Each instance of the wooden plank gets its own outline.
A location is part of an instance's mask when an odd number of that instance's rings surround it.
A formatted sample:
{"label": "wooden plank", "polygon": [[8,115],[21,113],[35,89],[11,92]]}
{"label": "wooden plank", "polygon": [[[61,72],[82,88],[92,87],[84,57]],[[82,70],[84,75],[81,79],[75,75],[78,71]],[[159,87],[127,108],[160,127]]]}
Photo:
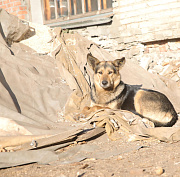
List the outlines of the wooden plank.
{"label": "wooden plank", "polygon": [[[83,17],[88,18],[86,17],[95,18],[90,16],[95,16],[97,15],[98,17],[97,12],[98,11],[93,11],[88,13],[82,14],[78,14],[74,16],[60,18],[57,20],[53,19],[48,21],[45,21],[45,24],[49,26],[51,26],[50,24],[52,24],[52,26],[55,26],[53,23],[57,23],[55,24],[60,23],[58,24],[66,23],[64,24],[68,23],[69,25],[68,20],[77,20],[77,22],[79,18],[81,22],[81,18],[85,18]],[[105,17],[109,16],[113,16],[113,8],[109,8],[104,10],[99,11],[99,13],[100,15],[105,14]],[[69,23],[75,23],[73,22],[69,21],[71,22]]]}
{"label": "wooden plank", "polygon": [[107,9],[107,5],[106,1],[108,0],[103,0],[103,5],[104,9]]}
{"label": "wooden plank", "polygon": [[55,8],[54,11],[55,9],[55,19],[57,19],[58,15],[57,8],[57,4],[56,0],[54,0],[54,4]]}
{"label": "wooden plank", "polygon": [[88,0],[88,12],[91,12],[91,0]]}
{"label": "wooden plank", "polygon": [[98,10],[101,10],[102,4],[101,5],[101,0],[98,0]]}
{"label": "wooden plank", "polygon": [[87,0],[84,0],[84,11],[87,12],[86,4]]}
{"label": "wooden plank", "polygon": [[45,11],[46,20],[50,20],[51,16],[50,5],[49,0],[44,0],[45,8],[44,7]]}
{"label": "wooden plank", "polygon": [[78,14],[77,13],[77,4],[76,0],[73,0],[74,10],[74,15]]}
{"label": "wooden plank", "polygon": [[69,14],[68,12],[69,16],[68,14],[69,17],[72,13],[72,7],[71,0],[68,0],[69,4],[68,2],[69,6]]}
{"label": "wooden plank", "polygon": [[60,0],[60,15],[62,16],[64,12],[63,11],[63,7],[62,9],[63,3],[62,5],[62,0]]}
{"label": "wooden plank", "polygon": [[82,6],[82,13],[84,14],[86,12],[85,7],[85,0],[81,0]]}

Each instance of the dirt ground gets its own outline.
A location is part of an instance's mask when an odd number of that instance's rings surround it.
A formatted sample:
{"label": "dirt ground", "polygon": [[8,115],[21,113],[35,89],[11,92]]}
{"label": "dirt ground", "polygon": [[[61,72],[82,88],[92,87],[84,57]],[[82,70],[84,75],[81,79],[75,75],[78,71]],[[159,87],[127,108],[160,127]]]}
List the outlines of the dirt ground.
{"label": "dirt ground", "polygon": [[[52,162],[47,165],[36,164],[32,164],[5,169],[0,169],[0,177],[43,177],[45,176],[50,177],[90,177],[94,176],[101,177],[108,177],[113,176],[117,177],[134,176],[156,176],[158,175],[172,177],[180,177],[180,142],[174,143],[173,144],[161,142],[157,140],[147,140],[132,142],[127,142],[123,140],[113,141],[108,140],[107,135],[104,135],[96,139],[86,143],[92,147],[99,144],[101,151],[97,152],[100,154],[99,158],[88,158],[80,162],[76,162],[68,164],[63,164],[59,161]],[[111,151],[111,149],[115,150],[120,153],[117,153],[106,159],[106,154]]]}

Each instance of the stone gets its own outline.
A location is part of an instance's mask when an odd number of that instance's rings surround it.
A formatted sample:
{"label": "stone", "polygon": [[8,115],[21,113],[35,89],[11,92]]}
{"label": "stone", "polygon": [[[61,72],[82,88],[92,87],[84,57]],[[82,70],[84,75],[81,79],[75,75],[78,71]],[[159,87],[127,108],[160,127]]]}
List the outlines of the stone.
{"label": "stone", "polygon": [[13,42],[17,42],[21,41],[30,29],[29,24],[22,21],[16,16],[10,14],[3,9],[0,9],[0,19],[1,29],[3,32],[4,38],[7,43],[11,44]]}
{"label": "stone", "polygon": [[142,57],[140,61],[140,66],[146,70],[148,70],[150,63],[152,63],[152,58],[150,57]]}
{"label": "stone", "polygon": [[180,49],[180,43],[173,42],[172,44],[172,42],[168,42],[168,43],[170,50],[174,50],[173,51]]}
{"label": "stone", "polygon": [[131,28],[131,34],[136,35],[141,35],[142,33],[141,29],[137,28],[133,28],[132,30]]}
{"label": "stone", "polygon": [[153,69],[155,71],[157,72],[155,73],[161,73],[163,70],[163,66],[159,65],[155,65]]}
{"label": "stone", "polygon": [[123,42],[123,36],[122,38],[119,31],[117,31],[113,33],[112,34],[111,30],[108,36],[110,39],[114,39],[119,38],[121,39],[121,42]]}
{"label": "stone", "polygon": [[[160,70],[162,69],[161,66],[156,63],[156,64],[151,66],[151,68],[154,72],[159,73]],[[152,64],[154,64],[153,62]]]}
{"label": "stone", "polygon": [[180,69],[177,73],[177,74],[180,79]]}
{"label": "stone", "polygon": [[176,82],[178,82],[180,79],[177,75],[174,75],[171,79],[175,81]]}
{"label": "stone", "polygon": [[162,52],[167,52],[167,48],[166,45],[162,45],[160,46],[159,47],[159,51]]}
{"label": "stone", "polygon": [[126,50],[127,49],[125,44],[123,43],[124,44],[119,44],[116,50],[119,51]]}
{"label": "stone", "polygon": [[155,174],[158,175],[160,175],[164,173],[164,169],[161,167],[157,167],[155,170]]}
{"label": "stone", "polygon": [[143,42],[145,42],[154,41],[156,38],[153,33],[146,33],[148,34],[140,35],[139,40]]}
{"label": "stone", "polygon": [[165,38],[163,34],[161,33],[163,32],[155,32],[154,39],[154,40],[158,40],[156,41],[160,40],[164,40]]}
{"label": "stone", "polygon": [[162,33],[163,34],[165,38],[173,37],[173,31],[171,30],[163,30]]}
{"label": "stone", "polygon": [[132,56],[138,55],[140,53],[140,49],[138,48],[134,48],[130,49],[130,52]]}
{"label": "stone", "polygon": [[138,55],[140,53],[140,49],[136,48],[131,48],[127,53],[126,57],[130,59],[131,58],[134,56]]}
{"label": "stone", "polygon": [[123,42],[126,43],[130,43],[138,41],[137,37],[135,36],[132,36],[128,37],[123,37]]}
{"label": "stone", "polygon": [[159,74],[163,75],[167,75],[167,74],[172,72],[173,68],[173,66],[171,65],[168,65],[164,66],[164,68],[162,72]]}
{"label": "stone", "polygon": [[117,160],[122,160],[123,158],[120,154],[117,158]]}

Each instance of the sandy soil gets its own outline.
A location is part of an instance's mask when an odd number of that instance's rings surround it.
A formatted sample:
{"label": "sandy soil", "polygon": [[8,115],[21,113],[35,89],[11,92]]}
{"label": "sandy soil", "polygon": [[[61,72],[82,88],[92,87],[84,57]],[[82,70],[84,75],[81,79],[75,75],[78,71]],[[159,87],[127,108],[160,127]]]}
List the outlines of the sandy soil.
{"label": "sandy soil", "polygon": [[[174,143],[173,144],[161,142],[154,140],[131,142],[126,142],[123,140],[113,141],[109,141],[106,135],[104,135],[86,144],[93,146],[99,144],[101,151],[100,153],[106,152],[103,157],[97,158],[92,158],[86,159],[82,161],[69,164],[63,164],[58,161],[53,162],[48,165],[32,164],[5,169],[0,170],[0,177],[41,177],[45,176],[50,177],[95,177],[93,176],[102,177],[108,177],[112,176],[116,177],[137,176],[156,176],[158,175],[172,177],[180,177],[180,142]],[[114,155],[108,158],[106,158],[107,151],[111,151],[111,149],[115,149],[119,151],[119,154]]]}

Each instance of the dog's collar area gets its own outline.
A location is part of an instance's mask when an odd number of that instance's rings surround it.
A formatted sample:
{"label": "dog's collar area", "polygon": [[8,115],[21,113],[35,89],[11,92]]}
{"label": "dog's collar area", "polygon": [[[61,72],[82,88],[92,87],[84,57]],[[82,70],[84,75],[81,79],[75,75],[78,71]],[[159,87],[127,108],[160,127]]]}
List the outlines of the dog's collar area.
{"label": "dog's collar area", "polygon": [[[117,96],[114,96],[116,97],[112,99],[105,103],[106,105],[111,103],[115,101],[120,99],[123,100],[125,100],[122,98],[124,98],[127,92],[127,86],[121,81],[116,88],[116,92],[119,88],[121,91]],[[123,87],[122,91],[121,88],[119,87],[123,86]],[[122,100],[122,102],[121,105],[123,102]]]}
{"label": "dog's collar area", "polygon": [[[107,105],[119,99],[125,100],[123,99],[124,97],[125,94],[126,96],[127,88],[126,83],[125,85],[123,81],[120,81],[119,83],[113,91],[112,93],[117,93],[115,92],[119,93],[116,95],[115,94],[113,99],[108,99],[110,100],[104,103],[98,103],[101,104]],[[93,83],[91,90],[91,100],[95,103],[97,104],[98,102],[96,98],[96,95],[97,93],[95,85]]]}

